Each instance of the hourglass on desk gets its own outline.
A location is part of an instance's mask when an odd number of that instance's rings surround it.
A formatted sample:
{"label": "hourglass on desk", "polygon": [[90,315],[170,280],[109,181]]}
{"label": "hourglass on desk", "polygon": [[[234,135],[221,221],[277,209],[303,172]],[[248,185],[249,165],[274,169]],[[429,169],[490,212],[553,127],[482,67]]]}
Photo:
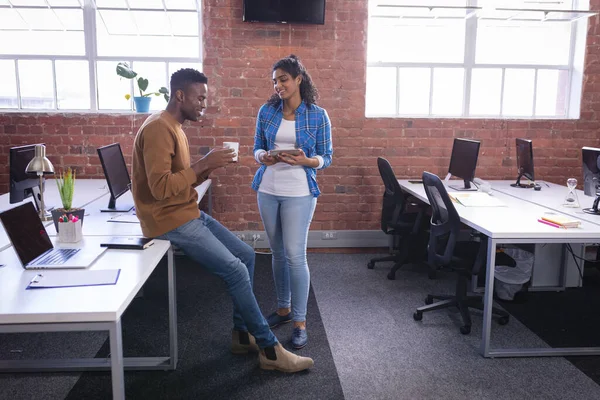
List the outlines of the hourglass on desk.
{"label": "hourglass on desk", "polygon": [[563,206],[566,207],[579,208],[580,206],[576,190],[577,183],[577,179],[573,178],[569,178],[567,181],[568,192],[564,199]]}

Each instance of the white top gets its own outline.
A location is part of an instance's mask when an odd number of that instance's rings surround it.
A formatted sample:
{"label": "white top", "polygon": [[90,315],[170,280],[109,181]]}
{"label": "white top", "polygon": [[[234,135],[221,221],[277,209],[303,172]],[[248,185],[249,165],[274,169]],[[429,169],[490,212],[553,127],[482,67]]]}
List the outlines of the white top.
{"label": "white top", "polygon": [[[282,162],[267,166],[262,178],[259,188],[259,192],[279,196],[296,197],[307,196],[311,195],[308,184],[307,176],[303,166],[298,165],[294,166]],[[296,147],[295,121],[291,121],[283,119],[277,132],[275,142],[275,149],[288,149]]]}

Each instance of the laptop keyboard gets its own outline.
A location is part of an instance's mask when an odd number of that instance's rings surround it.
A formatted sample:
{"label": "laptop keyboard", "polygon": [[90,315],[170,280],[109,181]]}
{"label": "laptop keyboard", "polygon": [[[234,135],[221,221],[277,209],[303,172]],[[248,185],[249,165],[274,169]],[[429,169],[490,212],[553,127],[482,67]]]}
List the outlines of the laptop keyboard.
{"label": "laptop keyboard", "polygon": [[60,249],[56,248],[44,257],[37,261],[30,264],[30,266],[41,265],[59,265],[64,263],[78,252],[81,250],[79,249]]}

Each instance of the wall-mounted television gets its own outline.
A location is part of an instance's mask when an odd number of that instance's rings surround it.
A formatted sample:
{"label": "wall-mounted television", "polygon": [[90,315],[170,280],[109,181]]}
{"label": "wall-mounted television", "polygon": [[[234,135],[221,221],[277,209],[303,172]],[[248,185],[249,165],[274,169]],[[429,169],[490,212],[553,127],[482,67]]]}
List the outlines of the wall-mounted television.
{"label": "wall-mounted television", "polygon": [[324,24],[325,16],[325,0],[243,0],[243,21],[252,22],[269,22],[292,23],[317,24]]}

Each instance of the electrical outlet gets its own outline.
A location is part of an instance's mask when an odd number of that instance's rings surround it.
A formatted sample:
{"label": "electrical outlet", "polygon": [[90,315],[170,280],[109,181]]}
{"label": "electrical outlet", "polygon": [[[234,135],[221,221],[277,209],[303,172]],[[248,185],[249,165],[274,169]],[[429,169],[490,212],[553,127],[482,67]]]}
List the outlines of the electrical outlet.
{"label": "electrical outlet", "polygon": [[322,232],[322,239],[325,240],[332,240],[337,239],[337,232],[333,231],[325,231],[327,232]]}
{"label": "electrical outlet", "polygon": [[252,237],[253,241],[257,241],[262,240],[262,235],[260,234],[253,234]]}
{"label": "electrical outlet", "polygon": [[245,235],[243,234],[236,234],[236,235],[240,240],[245,241],[246,239]]}

